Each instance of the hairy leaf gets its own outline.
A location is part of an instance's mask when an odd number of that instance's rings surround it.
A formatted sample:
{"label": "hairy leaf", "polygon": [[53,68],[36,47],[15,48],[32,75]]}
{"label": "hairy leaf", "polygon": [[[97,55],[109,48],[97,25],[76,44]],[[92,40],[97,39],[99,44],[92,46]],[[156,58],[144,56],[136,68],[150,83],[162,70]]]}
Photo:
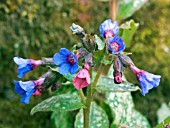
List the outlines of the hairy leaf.
{"label": "hairy leaf", "polygon": [[100,77],[96,87],[95,86],[96,90],[103,92],[127,92],[140,90],[141,89],[137,86],[134,86],[134,85],[126,81],[124,81],[120,84],[115,84],[113,80],[113,78],[105,77]]}
{"label": "hairy leaf", "polygon": [[131,127],[139,127],[150,128],[150,126],[147,120],[144,116],[134,109],[134,104],[130,92],[126,92],[122,93],[107,93],[106,96],[107,102],[111,108],[113,113],[115,116],[115,118],[112,124],[113,125],[124,124]]}
{"label": "hairy leaf", "polygon": [[33,107],[31,111],[31,115],[32,115],[37,112],[40,111],[70,111],[78,109],[84,106],[81,103],[81,101],[79,97],[74,95],[66,94],[61,94],[63,95],[54,96],[43,101],[34,107]]}

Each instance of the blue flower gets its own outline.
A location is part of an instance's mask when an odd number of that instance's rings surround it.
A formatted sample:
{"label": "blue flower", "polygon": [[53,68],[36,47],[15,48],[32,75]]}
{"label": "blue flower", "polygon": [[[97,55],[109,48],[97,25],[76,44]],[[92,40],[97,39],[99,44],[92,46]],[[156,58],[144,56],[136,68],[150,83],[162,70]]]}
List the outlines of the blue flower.
{"label": "blue flower", "polygon": [[54,64],[58,65],[59,66],[58,70],[60,74],[67,75],[68,73],[73,74],[75,74],[78,70],[78,60],[76,56],[71,52],[65,48],[61,48],[59,53],[57,53],[53,56],[53,60]]}
{"label": "blue flower", "polygon": [[24,59],[20,57],[15,57],[13,58],[14,62],[18,65],[18,78],[22,78],[26,73],[32,70],[36,67],[42,63],[41,60],[36,60],[28,59]]}
{"label": "blue flower", "polygon": [[14,81],[15,87],[15,89],[14,89],[17,94],[21,95],[21,97],[20,101],[24,104],[29,104],[29,100],[30,98],[36,90],[36,83],[33,81],[21,82],[23,81]]}
{"label": "blue flower", "polygon": [[145,93],[146,95],[149,91],[150,90],[153,88],[158,86],[159,85],[161,76],[159,75],[155,75],[147,72],[143,70],[138,69],[136,66],[132,65],[130,67],[131,69],[135,74],[142,90],[142,95],[145,96]]}
{"label": "blue flower", "polygon": [[113,54],[117,54],[124,51],[125,48],[125,44],[121,37],[118,36],[114,36],[114,37],[106,41],[108,41],[108,47],[109,51]]}
{"label": "blue flower", "polygon": [[119,30],[119,27],[117,22],[115,20],[113,23],[111,19],[108,19],[106,20],[101,24],[99,28],[100,34],[101,37],[106,38],[113,37],[118,34]]}

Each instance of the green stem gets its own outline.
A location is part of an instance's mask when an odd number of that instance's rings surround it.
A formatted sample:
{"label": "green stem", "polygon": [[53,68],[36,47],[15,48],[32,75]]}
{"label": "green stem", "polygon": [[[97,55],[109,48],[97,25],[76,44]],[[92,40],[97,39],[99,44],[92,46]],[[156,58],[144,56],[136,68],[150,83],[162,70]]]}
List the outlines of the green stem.
{"label": "green stem", "polygon": [[102,63],[101,63],[99,67],[95,78],[93,84],[93,86],[96,86],[99,78],[102,72],[104,67]]}
{"label": "green stem", "polygon": [[[89,128],[89,124],[90,118],[89,119],[90,113],[90,109],[92,98],[92,84],[90,84],[87,88],[87,97],[86,104],[86,108],[84,108],[84,128]],[[92,79],[92,68],[90,68],[90,75]]]}
{"label": "green stem", "polygon": [[83,91],[82,90],[81,88],[79,91],[78,89],[82,103],[85,104],[84,95]]}

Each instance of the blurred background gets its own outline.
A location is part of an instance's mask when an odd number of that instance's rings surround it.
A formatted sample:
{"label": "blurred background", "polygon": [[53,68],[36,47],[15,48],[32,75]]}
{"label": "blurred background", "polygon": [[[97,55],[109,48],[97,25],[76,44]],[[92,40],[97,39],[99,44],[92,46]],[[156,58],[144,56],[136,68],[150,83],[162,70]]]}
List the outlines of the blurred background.
{"label": "blurred background", "polygon": [[[45,92],[41,97],[31,98],[30,105],[24,105],[20,103],[18,95],[14,93],[14,89],[13,80],[19,80],[17,77],[17,67],[13,61],[13,56],[20,56],[24,58],[40,59],[42,57],[51,57],[62,47],[70,48],[75,44],[80,42],[79,38],[72,34],[69,28],[73,22],[83,27],[87,33],[95,33],[99,35],[99,25],[107,18],[109,18],[109,10],[108,3],[95,0],[26,0],[0,0],[0,128],[51,128],[52,124],[50,118],[52,112],[37,113],[33,116],[30,116],[30,111],[33,106],[52,95],[51,93]],[[163,102],[169,103],[170,99],[170,67],[169,69],[170,61],[170,50],[169,52],[170,44],[170,0],[148,0],[148,2],[138,11],[131,17],[125,20],[135,19],[135,22],[141,23],[131,42],[130,46],[125,49],[126,52],[132,52],[131,58],[133,59],[135,64],[140,68],[156,74],[160,74],[162,77],[159,87],[152,90],[144,97],[139,92],[134,92],[132,93],[134,100],[136,109],[146,116],[151,124],[152,127],[157,124],[157,117],[156,112]],[[33,71],[25,75],[21,80],[33,80],[45,73],[46,69],[38,68]],[[128,81],[137,84],[135,76],[127,69],[126,74]]]}

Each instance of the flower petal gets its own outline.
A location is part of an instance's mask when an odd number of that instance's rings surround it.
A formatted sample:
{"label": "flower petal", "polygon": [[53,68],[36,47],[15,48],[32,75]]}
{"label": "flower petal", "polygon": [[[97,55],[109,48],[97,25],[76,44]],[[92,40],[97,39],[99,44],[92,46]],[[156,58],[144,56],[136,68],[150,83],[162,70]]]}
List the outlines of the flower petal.
{"label": "flower petal", "polygon": [[26,94],[22,95],[21,99],[19,100],[24,104],[29,104],[29,100],[32,95],[35,91],[35,89],[30,90],[32,91],[26,92]]}
{"label": "flower petal", "polygon": [[64,48],[61,48],[60,50],[60,54],[65,55],[71,54],[71,53],[68,49]]}
{"label": "flower petal", "polygon": [[13,59],[14,61],[17,65],[26,64],[29,62],[29,59],[24,59],[20,57],[14,57]]}
{"label": "flower petal", "polygon": [[70,74],[75,74],[78,70],[78,64],[76,62],[72,67],[71,65],[69,72],[70,70]]}
{"label": "flower petal", "polygon": [[20,86],[23,90],[28,91],[29,91],[35,88],[36,85],[35,84],[33,81],[29,81],[25,82],[19,81]]}
{"label": "flower petal", "polygon": [[67,63],[63,63],[59,66],[58,71],[59,73],[63,75],[67,75],[69,72],[71,65]]}
{"label": "flower petal", "polygon": [[59,65],[65,62],[66,62],[66,56],[59,53],[57,53],[53,56],[53,60],[54,64]]}
{"label": "flower petal", "polygon": [[15,86],[14,90],[17,94],[21,95],[25,94],[25,90],[23,90],[20,86],[19,81],[14,81]]}

